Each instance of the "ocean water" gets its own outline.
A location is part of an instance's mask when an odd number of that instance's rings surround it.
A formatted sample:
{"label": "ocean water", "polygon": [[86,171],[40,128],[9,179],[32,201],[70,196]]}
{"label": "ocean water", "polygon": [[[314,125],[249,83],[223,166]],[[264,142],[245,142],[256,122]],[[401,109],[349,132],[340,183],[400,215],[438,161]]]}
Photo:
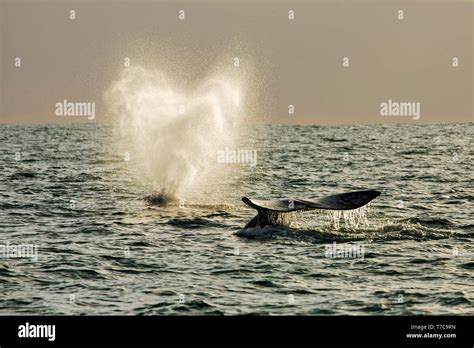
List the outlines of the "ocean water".
{"label": "ocean water", "polygon": [[[0,314],[233,315],[237,314],[276,315],[341,315],[474,314],[474,245],[473,124],[433,125],[305,126],[259,125],[249,130],[246,138],[253,141],[241,146],[257,150],[257,164],[221,164],[232,169],[214,179],[182,201],[163,206],[148,204],[144,198],[153,193],[153,183],[144,179],[133,153],[127,158],[117,145],[120,141],[110,126],[96,124],[32,126],[0,125],[0,245],[33,245],[37,247],[36,258],[0,257]],[[331,213],[309,212],[296,215],[289,226],[272,228],[252,239],[235,235],[256,213],[241,202],[241,196],[264,199],[279,198],[311,198],[360,189],[378,189],[383,194],[373,201],[358,226],[331,222]],[[355,257],[327,257],[327,248],[334,245],[348,248],[363,245],[363,253]]]}

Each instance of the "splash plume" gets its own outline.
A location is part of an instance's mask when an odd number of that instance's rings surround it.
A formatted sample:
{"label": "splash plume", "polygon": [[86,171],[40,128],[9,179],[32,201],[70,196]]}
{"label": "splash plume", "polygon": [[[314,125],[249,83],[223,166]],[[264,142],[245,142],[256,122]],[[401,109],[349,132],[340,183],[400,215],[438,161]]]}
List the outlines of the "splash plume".
{"label": "splash plume", "polygon": [[241,79],[230,71],[225,71],[206,79],[191,93],[173,85],[164,73],[158,70],[151,70],[141,67],[129,67],[123,71],[121,77],[111,86],[106,96],[107,101],[118,122],[118,127],[136,159],[141,170],[153,183],[164,200],[185,196],[188,190],[215,176],[218,169],[216,162],[216,151],[232,144],[239,126],[243,114],[242,107]]}

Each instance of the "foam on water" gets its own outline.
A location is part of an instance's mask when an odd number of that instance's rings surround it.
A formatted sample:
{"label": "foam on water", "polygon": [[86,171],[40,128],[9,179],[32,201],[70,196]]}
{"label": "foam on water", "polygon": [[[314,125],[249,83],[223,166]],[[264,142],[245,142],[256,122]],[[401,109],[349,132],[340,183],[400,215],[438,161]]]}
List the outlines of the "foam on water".
{"label": "foam on water", "polygon": [[223,166],[217,166],[217,151],[233,144],[244,114],[243,107],[243,78],[230,70],[224,70],[206,79],[192,92],[174,85],[163,71],[147,69],[143,67],[128,67],[111,87],[107,93],[106,98],[111,111],[115,116],[120,133],[126,143],[125,150],[129,149],[130,157],[159,193],[161,197],[183,197],[202,183],[214,179]]}

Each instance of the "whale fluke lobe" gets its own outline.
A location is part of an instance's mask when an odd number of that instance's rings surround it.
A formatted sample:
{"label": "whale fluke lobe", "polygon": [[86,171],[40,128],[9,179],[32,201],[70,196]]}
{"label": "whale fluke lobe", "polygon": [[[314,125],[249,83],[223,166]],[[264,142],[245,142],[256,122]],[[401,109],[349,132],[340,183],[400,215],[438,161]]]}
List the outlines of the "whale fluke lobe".
{"label": "whale fluke lobe", "polygon": [[257,227],[258,226],[263,227],[269,225],[275,225],[282,224],[289,212],[318,209],[327,210],[351,210],[363,207],[382,193],[376,190],[364,190],[345,193],[337,194],[314,200],[292,199],[256,200],[243,197],[242,200],[245,204],[257,210],[258,214],[243,228]]}

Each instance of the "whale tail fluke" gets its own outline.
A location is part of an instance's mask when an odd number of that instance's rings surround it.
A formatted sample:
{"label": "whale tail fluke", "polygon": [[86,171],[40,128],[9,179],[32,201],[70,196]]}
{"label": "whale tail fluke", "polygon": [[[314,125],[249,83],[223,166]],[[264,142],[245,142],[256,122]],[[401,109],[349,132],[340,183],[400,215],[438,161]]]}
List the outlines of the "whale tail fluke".
{"label": "whale tail fluke", "polygon": [[382,193],[376,190],[364,190],[332,195],[315,200],[289,199],[261,200],[256,200],[243,197],[242,200],[245,204],[257,210],[258,214],[243,228],[255,227],[258,226],[263,227],[267,225],[274,225],[281,224],[285,219],[286,213],[290,213],[295,211],[319,209],[328,210],[351,210],[359,208],[367,204]]}

